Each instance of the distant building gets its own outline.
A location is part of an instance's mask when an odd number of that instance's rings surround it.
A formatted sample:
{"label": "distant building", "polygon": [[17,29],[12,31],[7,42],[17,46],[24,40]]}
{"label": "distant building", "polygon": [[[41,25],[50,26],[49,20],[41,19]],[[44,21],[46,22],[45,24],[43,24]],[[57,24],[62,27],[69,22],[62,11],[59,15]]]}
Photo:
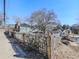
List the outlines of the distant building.
{"label": "distant building", "polygon": [[0,26],[4,24],[4,21],[2,20],[0,20]]}
{"label": "distant building", "polygon": [[0,27],[1,29],[4,25],[4,15],[0,13]]}
{"label": "distant building", "polygon": [[56,28],[58,24],[51,22],[46,26],[46,31],[52,31]]}
{"label": "distant building", "polygon": [[31,32],[32,30],[29,24],[23,23],[22,25],[21,23],[20,32],[27,33]]}
{"label": "distant building", "polygon": [[0,28],[3,28],[4,26],[4,20],[1,20],[0,18]]}
{"label": "distant building", "polygon": [[13,28],[15,27],[15,24],[8,24],[8,27]]}

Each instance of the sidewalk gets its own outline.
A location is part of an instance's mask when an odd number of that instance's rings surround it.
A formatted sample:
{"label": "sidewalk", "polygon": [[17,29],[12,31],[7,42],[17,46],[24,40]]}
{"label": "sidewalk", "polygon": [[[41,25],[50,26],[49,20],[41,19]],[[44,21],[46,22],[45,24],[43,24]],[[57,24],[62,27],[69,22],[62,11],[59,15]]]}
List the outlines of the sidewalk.
{"label": "sidewalk", "polygon": [[15,55],[15,52],[12,47],[10,43],[9,42],[9,41],[4,34],[4,30],[0,29],[0,59],[25,59],[23,58],[14,57],[13,55]]}

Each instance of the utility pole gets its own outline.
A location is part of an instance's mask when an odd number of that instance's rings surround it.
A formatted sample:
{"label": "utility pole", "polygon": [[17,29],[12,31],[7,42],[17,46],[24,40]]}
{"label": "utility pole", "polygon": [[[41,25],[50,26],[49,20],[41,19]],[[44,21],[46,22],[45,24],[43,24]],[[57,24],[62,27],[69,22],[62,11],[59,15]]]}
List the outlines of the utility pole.
{"label": "utility pole", "polygon": [[6,14],[6,9],[5,11],[6,7],[6,2],[7,1],[3,0],[3,12],[4,18],[3,16],[4,20],[4,24],[5,26],[5,22]]}

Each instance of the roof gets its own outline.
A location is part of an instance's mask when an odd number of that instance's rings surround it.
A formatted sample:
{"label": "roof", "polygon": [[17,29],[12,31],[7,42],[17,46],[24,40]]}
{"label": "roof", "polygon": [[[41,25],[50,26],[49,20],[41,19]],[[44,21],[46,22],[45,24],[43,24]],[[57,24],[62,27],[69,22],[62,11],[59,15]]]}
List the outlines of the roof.
{"label": "roof", "polygon": [[31,32],[35,33],[42,33],[42,31],[37,29],[36,29]]}

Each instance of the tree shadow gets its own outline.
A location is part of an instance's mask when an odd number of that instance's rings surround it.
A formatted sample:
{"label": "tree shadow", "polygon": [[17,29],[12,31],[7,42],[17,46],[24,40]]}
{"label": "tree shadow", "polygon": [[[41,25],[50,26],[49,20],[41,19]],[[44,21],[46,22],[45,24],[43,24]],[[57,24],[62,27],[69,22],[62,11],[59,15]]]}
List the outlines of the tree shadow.
{"label": "tree shadow", "polygon": [[9,33],[4,32],[4,33],[6,37],[9,41],[8,43],[10,43],[14,51],[15,52],[13,56],[15,57],[22,58],[30,58],[28,57],[27,57],[26,53],[22,50],[18,44],[18,42],[14,39],[16,38],[12,38],[7,34]]}
{"label": "tree shadow", "polygon": [[4,32],[4,33],[6,37],[9,41],[9,43],[10,43],[12,47],[15,52],[16,53],[12,56],[19,58],[22,58],[27,59],[25,58],[32,59],[44,59],[44,57],[35,51],[34,50],[28,51],[29,50],[24,51],[22,48],[24,47],[20,47],[20,46],[17,41],[16,38],[13,38],[8,35],[8,33]]}

